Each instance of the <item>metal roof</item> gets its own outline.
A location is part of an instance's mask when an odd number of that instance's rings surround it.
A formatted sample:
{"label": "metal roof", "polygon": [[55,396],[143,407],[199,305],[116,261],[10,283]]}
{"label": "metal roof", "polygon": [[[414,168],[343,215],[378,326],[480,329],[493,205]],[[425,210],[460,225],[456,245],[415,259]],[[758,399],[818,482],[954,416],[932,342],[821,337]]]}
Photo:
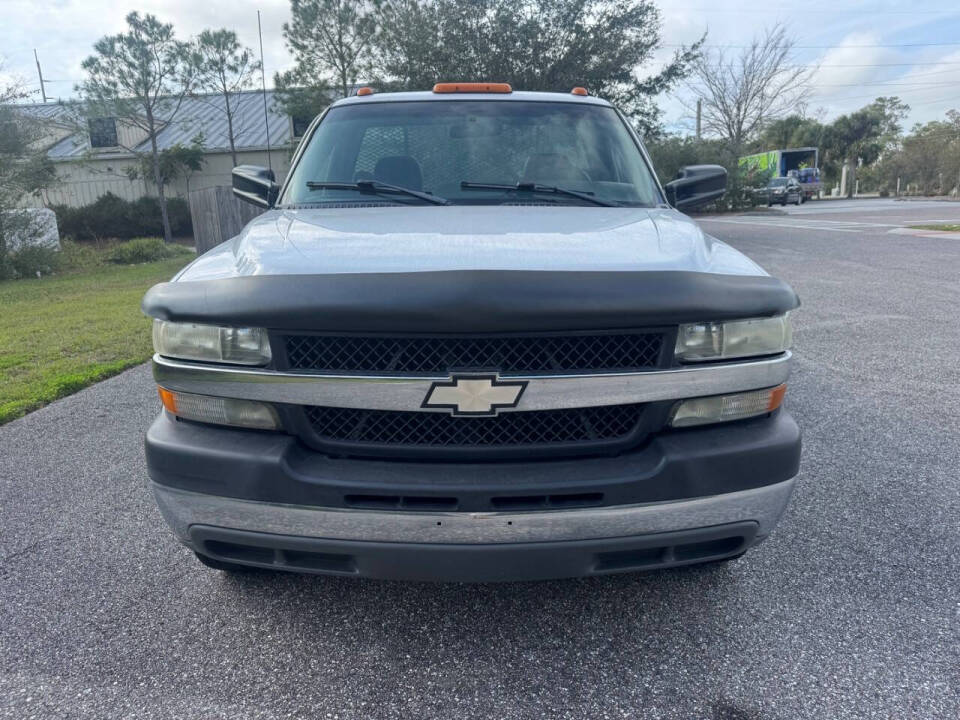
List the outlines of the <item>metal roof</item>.
{"label": "metal roof", "polygon": [[[203,147],[208,152],[229,152],[228,126],[225,110],[225,102],[222,95],[209,94],[184,98],[182,105],[172,121],[164,126],[157,135],[158,148],[163,150],[179,144],[186,146],[199,134],[203,134]],[[236,150],[241,151],[266,148],[267,143],[267,128],[265,124],[262,91],[246,91],[231,94],[231,107],[234,112],[234,135]],[[269,126],[269,143],[272,148],[291,144],[291,123],[288,115],[275,106],[273,91],[267,90],[267,115]],[[83,157],[90,151],[88,133],[80,132],[64,138],[48,149],[48,158],[59,160]],[[73,122],[74,105],[48,103],[16,106],[19,110],[35,117],[51,121]],[[109,150],[97,152],[97,157],[121,157],[127,155],[126,150]],[[137,153],[149,151],[149,139],[134,148]]]}
{"label": "metal roof", "polygon": [[59,121],[70,121],[72,113],[70,106],[60,103],[40,103],[36,104],[20,104],[8,106],[36,118],[54,122]]}

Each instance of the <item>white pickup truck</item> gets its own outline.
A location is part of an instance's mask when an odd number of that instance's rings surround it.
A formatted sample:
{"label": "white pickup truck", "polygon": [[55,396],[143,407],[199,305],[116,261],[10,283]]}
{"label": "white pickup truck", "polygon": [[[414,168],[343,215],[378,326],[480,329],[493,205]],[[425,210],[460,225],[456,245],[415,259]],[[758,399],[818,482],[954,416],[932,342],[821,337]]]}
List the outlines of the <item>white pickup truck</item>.
{"label": "white pickup truck", "polygon": [[800,456],[800,430],[782,406],[790,362],[790,311],[799,306],[795,293],[739,252],[709,236],[679,210],[714,200],[724,193],[726,173],[715,165],[686,168],[677,180],[661,188],[639,137],[616,108],[576,87],[572,93],[514,92],[508,85],[453,83],[425,92],[378,94],[366,88],[328,108],[309,128],[281,187],[266,168],[240,167],[234,170],[235,194],[268,209],[236,237],[195,260],[171,281],[151,288],[142,307],[154,319],[154,374],[164,407],[145,438],[147,465],[160,510],[180,540],[210,567],[233,571],[249,567],[365,577],[471,581],[550,578],[623,572],[736,558],[769,534],[791,497]]}

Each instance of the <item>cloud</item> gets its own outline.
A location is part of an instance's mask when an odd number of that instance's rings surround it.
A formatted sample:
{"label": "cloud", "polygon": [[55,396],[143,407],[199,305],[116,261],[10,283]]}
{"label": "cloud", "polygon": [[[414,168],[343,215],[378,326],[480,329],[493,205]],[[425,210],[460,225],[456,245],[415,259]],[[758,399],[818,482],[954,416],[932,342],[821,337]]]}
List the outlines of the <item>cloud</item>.
{"label": "cloud", "polygon": [[885,44],[883,39],[878,33],[860,32],[846,35],[838,46],[824,53],[816,62],[821,66],[813,78],[814,93],[810,105],[825,109],[827,119],[861,108],[875,98],[881,96],[898,96],[912,106],[910,124],[942,116],[944,110],[960,105],[960,51],[944,51],[948,46],[931,46],[918,53],[907,48],[863,47],[857,46]]}
{"label": "cloud", "polygon": [[[890,87],[887,95],[899,95],[907,100],[913,111],[910,119],[913,123],[942,118],[947,110],[960,108],[960,49],[940,56],[931,64],[913,68],[896,79],[898,83],[904,83],[904,86]],[[895,88],[901,91],[907,83],[916,83],[909,93],[893,92]]]}
{"label": "cloud", "polygon": [[861,47],[884,44],[882,36],[875,32],[854,32],[845,36],[837,46],[827,51],[812,63],[820,66],[812,78],[812,84],[815,92],[822,97],[829,97],[850,95],[850,86],[860,83],[882,80],[889,68],[881,66],[899,62],[901,59],[896,49],[881,47]]}
{"label": "cloud", "polygon": [[172,23],[179,39],[186,39],[206,28],[225,28],[236,31],[242,43],[258,51],[257,24],[257,9],[261,9],[265,63],[269,81],[275,71],[289,68],[291,60],[282,40],[282,24],[289,19],[289,0],[119,0],[63,0],[41,3],[34,0],[3,0],[3,21],[0,25],[0,51],[5,61],[4,71],[25,78],[32,89],[39,88],[32,49],[37,48],[45,78],[52,80],[46,87],[51,97],[71,97],[75,85],[83,79],[80,63],[92,53],[94,43],[103,36],[123,31],[126,26],[123,18],[132,10],[155,14],[161,21]]}

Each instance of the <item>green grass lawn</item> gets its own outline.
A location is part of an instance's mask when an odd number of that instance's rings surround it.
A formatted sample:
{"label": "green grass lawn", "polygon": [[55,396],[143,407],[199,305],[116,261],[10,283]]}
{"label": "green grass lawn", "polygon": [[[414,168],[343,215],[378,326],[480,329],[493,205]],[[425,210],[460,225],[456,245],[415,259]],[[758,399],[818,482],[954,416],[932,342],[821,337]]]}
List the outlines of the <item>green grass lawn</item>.
{"label": "green grass lawn", "polygon": [[932,230],[945,231],[960,232],[960,224],[928,224],[924,225],[914,225],[909,227],[913,229]]}
{"label": "green grass lawn", "polygon": [[148,359],[151,355],[150,320],[141,313],[139,301],[152,284],[167,280],[192,258],[192,256],[128,266],[97,264],[69,273],[36,279],[25,279],[0,282],[0,425],[41,406]]}

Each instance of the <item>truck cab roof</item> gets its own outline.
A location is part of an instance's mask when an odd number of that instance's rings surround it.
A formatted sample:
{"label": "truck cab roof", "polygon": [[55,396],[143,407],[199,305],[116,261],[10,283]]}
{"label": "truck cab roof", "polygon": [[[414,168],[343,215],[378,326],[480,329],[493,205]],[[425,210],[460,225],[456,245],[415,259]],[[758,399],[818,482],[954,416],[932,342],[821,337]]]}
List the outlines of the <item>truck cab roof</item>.
{"label": "truck cab roof", "polygon": [[607,106],[612,106],[608,101],[588,95],[579,95],[571,93],[527,91],[497,92],[449,92],[441,93],[429,91],[410,91],[408,92],[398,92],[374,93],[360,96],[356,95],[341,99],[332,104],[332,108],[346,105],[391,102],[413,102],[428,101],[433,102],[456,101],[510,101],[559,102]]}

